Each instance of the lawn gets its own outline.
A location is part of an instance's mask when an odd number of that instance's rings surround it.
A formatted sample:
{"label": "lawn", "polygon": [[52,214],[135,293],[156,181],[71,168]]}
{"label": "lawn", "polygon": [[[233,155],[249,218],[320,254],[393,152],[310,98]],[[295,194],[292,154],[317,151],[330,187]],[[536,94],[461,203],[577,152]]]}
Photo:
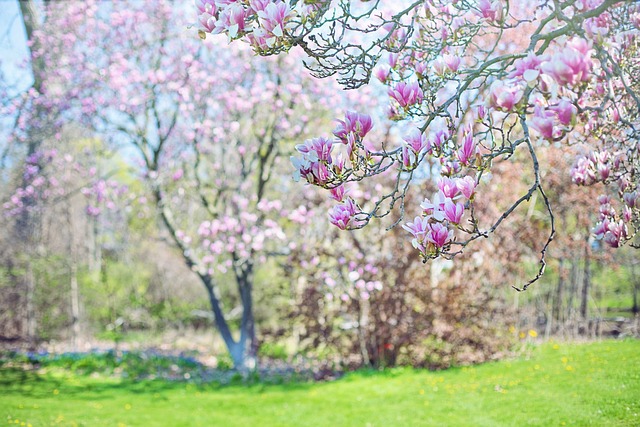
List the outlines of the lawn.
{"label": "lawn", "polygon": [[160,381],[130,381],[111,378],[72,375],[59,371],[43,375],[12,369],[0,369],[0,420],[8,425],[35,426],[61,425],[72,426],[371,426],[584,426],[640,426],[640,341],[628,340],[581,344],[545,344],[514,360],[436,372],[403,369],[354,373],[334,382],[320,383],[292,383],[281,385],[201,385]]}

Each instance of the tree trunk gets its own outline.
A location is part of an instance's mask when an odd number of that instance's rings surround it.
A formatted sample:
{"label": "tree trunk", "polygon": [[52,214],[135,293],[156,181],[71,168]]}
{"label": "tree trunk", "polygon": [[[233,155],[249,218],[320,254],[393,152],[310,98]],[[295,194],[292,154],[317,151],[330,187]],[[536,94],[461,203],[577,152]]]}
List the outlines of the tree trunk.
{"label": "tree trunk", "polygon": [[[41,3],[34,0],[19,0],[19,4],[23,22],[27,38],[27,40],[33,43],[33,34],[41,24],[43,18],[39,13],[44,7],[49,0],[45,0]],[[31,58],[31,68],[34,80],[32,86],[39,94],[41,91],[43,80],[43,76],[45,72],[41,58]],[[32,51],[38,46],[32,45],[31,49]]]}
{"label": "tree trunk", "polygon": [[558,283],[556,289],[555,295],[553,300],[552,317],[556,323],[556,332],[560,328],[563,322],[562,302],[563,298],[564,284],[565,277],[564,264],[564,259],[560,259],[559,265],[558,276]]}
{"label": "tree trunk", "polygon": [[590,286],[590,280],[591,276],[590,269],[590,254],[588,242],[588,238],[585,250],[585,258],[584,271],[582,291],[581,300],[580,312],[582,320],[585,321],[587,320],[588,310],[588,302]]}
{"label": "tree trunk", "polygon": [[26,272],[24,278],[27,287],[26,292],[26,332],[28,341],[32,346],[36,344],[37,340],[36,331],[37,333],[37,324],[35,304],[35,292],[36,288],[35,277],[31,260],[27,261]]}
{"label": "tree trunk", "polygon": [[[235,273],[240,273],[236,278],[241,298],[243,309],[240,331],[240,340],[239,345],[244,349],[245,353],[244,367],[251,369],[255,367],[258,350],[255,329],[255,321],[253,309],[253,297],[252,293],[253,283],[253,264],[252,260],[246,260]],[[234,261],[238,261],[234,253]]]}
{"label": "tree trunk", "polygon": [[211,277],[204,275],[199,275],[207,291],[211,307],[214,317],[215,324],[228,350],[233,362],[235,368],[240,369],[244,369],[246,362],[246,349],[242,339],[235,341],[231,333],[228,323],[223,314],[219,298],[215,295],[215,290],[211,282]]}
{"label": "tree trunk", "polygon": [[72,256],[70,268],[70,287],[71,309],[73,344],[74,351],[79,351],[80,329],[80,306],[79,289],[77,277],[77,264],[75,259]]}

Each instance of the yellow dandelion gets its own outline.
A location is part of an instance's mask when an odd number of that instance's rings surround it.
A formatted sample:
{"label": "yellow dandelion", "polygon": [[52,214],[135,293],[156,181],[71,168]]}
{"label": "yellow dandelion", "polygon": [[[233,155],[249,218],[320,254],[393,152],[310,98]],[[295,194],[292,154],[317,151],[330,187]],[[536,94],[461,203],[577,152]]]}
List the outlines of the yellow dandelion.
{"label": "yellow dandelion", "polygon": [[557,344],[554,344],[552,348],[555,350],[557,350],[561,347]]}
{"label": "yellow dandelion", "polygon": [[571,365],[567,365],[565,369],[568,371],[573,371],[574,369]]}
{"label": "yellow dandelion", "polygon": [[58,389],[54,389],[53,392],[54,395],[58,395],[59,394],[59,390]]}
{"label": "yellow dandelion", "polygon": [[523,339],[526,337],[526,334],[523,332],[520,332],[519,336],[522,340]]}
{"label": "yellow dandelion", "polygon": [[425,392],[422,388],[419,392],[420,395],[424,395]]}
{"label": "yellow dandelion", "polygon": [[513,326],[509,326],[509,331],[510,333],[514,333],[516,330],[516,328],[512,325]]}
{"label": "yellow dandelion", "polygon": [[127,404],[126,403],[124,407],[125,409],[126,410],[130,410],[132,407],[132,405],[128,403]]}
{"label": "yellow dandelion", "polygon": [[530,329],[528,332],[528,335],[533,338],[535,338],[539,335],[538,334],[535,330]]}

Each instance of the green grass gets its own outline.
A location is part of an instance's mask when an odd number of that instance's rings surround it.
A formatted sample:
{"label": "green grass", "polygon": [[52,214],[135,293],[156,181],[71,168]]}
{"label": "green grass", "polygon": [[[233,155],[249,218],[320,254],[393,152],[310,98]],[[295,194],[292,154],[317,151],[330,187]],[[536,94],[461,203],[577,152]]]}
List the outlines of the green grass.
{"label": "green grass", "polygon": [[380,372],[359,372],[330,383],[292,383],[280,385],[201,385],[160,381],[135,382],[111,378],[74,375],[63,371],[40,374],[7,368],[0,370],[0,424],[43,426],[53,425],[102,426],[428,426],[563,426],[640,426],[640,340],[581,344],[546,344],[515,360],[436,372],[397,369]]}

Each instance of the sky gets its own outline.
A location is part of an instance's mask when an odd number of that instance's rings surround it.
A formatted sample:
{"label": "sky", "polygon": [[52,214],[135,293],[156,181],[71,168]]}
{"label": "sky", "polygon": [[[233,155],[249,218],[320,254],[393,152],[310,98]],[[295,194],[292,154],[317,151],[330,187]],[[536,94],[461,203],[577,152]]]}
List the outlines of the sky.
{"label": "sky", "polygon": [[9,82],[17,85],[16,90],[23,90],[31,84],[32,77],[29,71],[18,67],[28,56],[28,50],[26,44],[26,36],[19,9],[18,0],[0,0],[0,69]]}

